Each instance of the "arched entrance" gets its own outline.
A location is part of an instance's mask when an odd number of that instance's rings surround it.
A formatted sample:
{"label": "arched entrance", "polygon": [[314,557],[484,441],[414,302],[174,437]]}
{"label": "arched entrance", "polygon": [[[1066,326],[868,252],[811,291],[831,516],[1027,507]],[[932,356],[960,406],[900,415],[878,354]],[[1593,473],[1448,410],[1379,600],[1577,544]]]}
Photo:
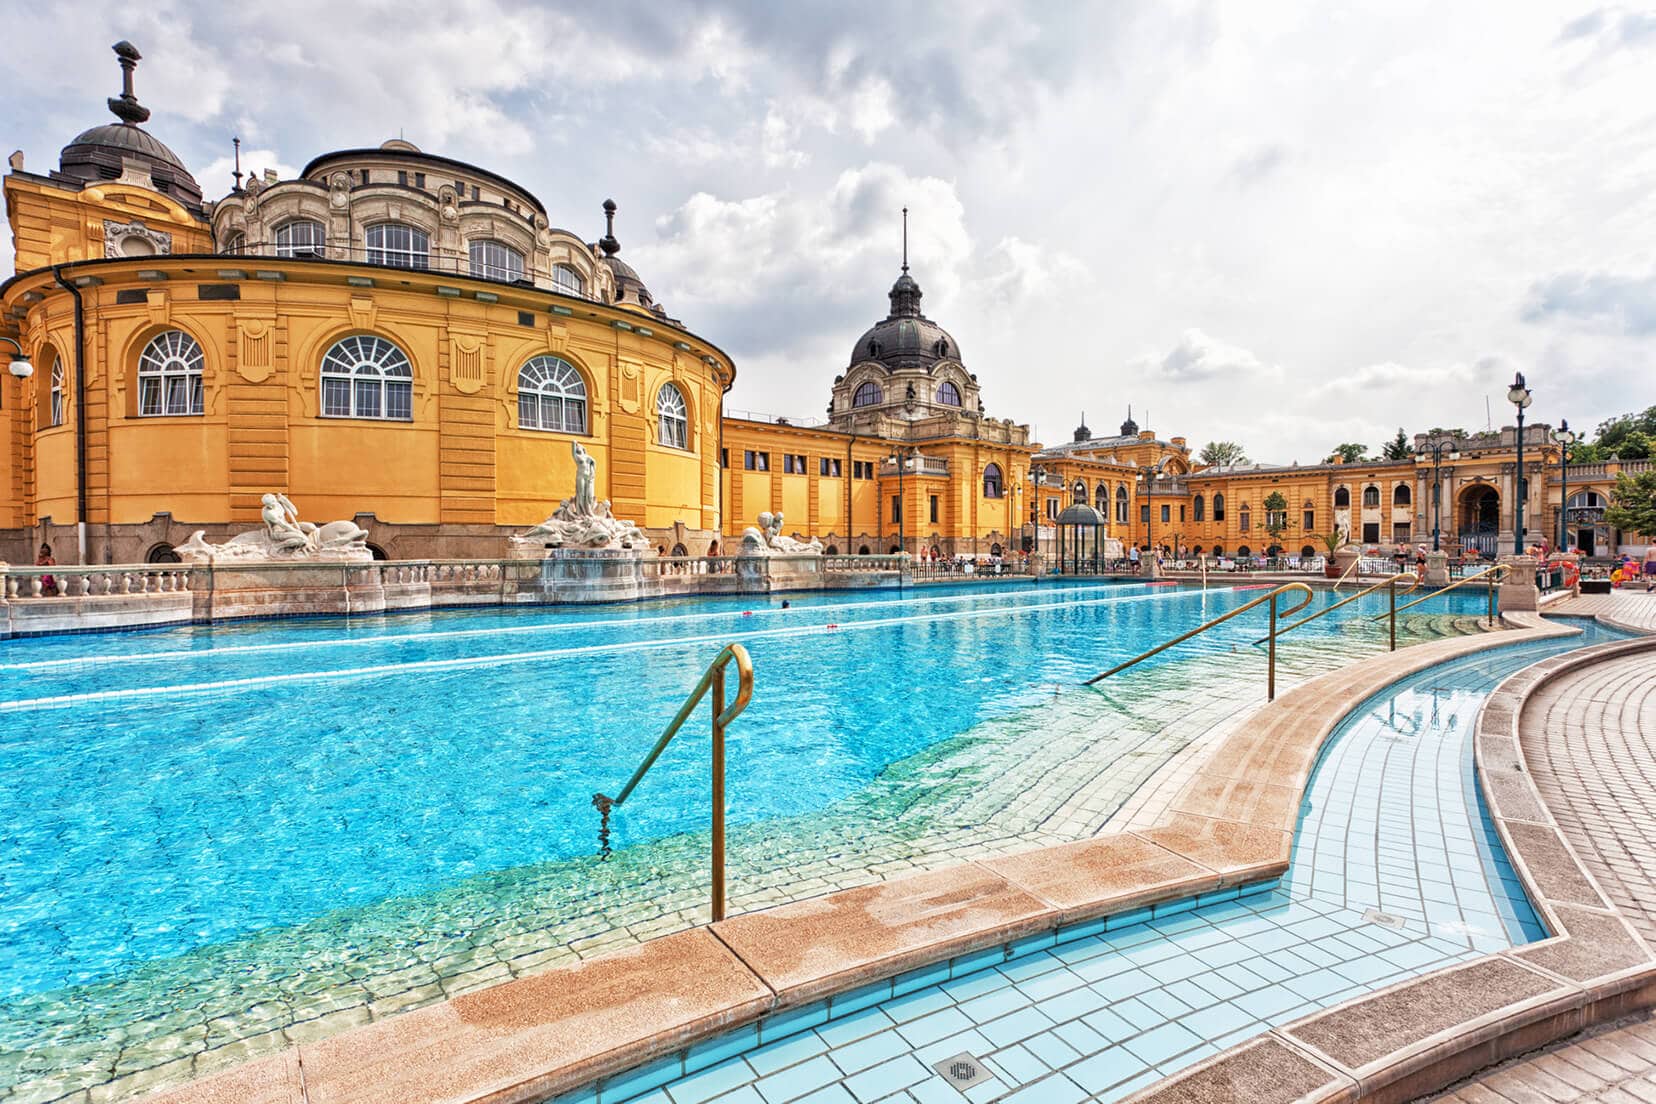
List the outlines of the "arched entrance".
{"label": "arched entrance", "polygon": [[1567,505],[1566,522],[1567,533],[1572,545],[1587,557],[1613,555],[1609,528],[1604,520],[1605,509],[1610,504],[1605,497],[1595,490],[1585,490],[1571,495]]}
{"label": "arched entrance", "polygon": [[1463,489],[1460,495],[1456,513],[1458,536],[1463,549],[1475,550],[1482,555],[1490,557],[1496,556],[1500,523],[1500,494],[1493,486],[1486,484],[1475,484]]}

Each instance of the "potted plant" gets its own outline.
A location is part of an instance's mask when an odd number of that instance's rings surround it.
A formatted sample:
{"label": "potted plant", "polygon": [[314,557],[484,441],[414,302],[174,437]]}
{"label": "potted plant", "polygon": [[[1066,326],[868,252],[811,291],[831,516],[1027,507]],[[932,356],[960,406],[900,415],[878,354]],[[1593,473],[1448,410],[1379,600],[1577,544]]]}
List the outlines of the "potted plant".
{"label": "potted plant", "polygon": [[1317,537],[1326,552],[1324,568],[1325,578],[1332,579],[1337,579],[1342,575],[1345,565],[1338,561],[1338,553],[1346,545],[1344,534],[1339,530]]}

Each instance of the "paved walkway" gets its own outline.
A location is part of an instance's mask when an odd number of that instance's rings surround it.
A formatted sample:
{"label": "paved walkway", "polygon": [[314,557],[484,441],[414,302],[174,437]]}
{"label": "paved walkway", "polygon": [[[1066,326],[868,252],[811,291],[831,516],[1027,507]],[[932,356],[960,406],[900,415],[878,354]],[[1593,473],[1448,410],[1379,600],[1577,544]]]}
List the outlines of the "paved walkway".
{"label": "paved walkway", "polygon": [[1656,1021],[1645,1018],[1613,1025],[1485,1071],[1475,1079],[1429,1099],[1452,1104],[1551,1104],[1555,1102],[1578,1102],[1582,1104],[1648,1104],[1656,1099]]}
{"label": "paved walkway", "polygon": [[1543,610],[1546,615],[1579,616],[1599,616],[1608,622],[1630,630],[1656,633],[1656,591],[1648,592],[1622,589],[1603,595],[1585,595],[1557,600],[1546,604]]}

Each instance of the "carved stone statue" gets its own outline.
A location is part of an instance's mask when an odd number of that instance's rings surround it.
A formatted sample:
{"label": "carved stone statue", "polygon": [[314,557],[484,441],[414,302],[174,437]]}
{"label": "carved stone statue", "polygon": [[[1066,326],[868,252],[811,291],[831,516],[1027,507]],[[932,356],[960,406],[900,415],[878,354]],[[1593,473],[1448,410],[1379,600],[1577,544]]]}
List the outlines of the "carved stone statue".
{"label": "carved stone statue", "polygon": [[519,547],[539,545],[543,546],[597,549],[650,549],[650,539],[635,523],[614,518],[609,500],[596,500],[596,461],[578,441],[571,444],[576,471],[574,498],[563,500],[550,517],[522,534],[509,538],[512,544]]}
{"label": "carved stone statue", "polygon": [[815,538],[806,543],[780,533],[784,520],[784,513],[762,512],[758,517],[758,526],[745,529],[743,534],[740,555],[748,556],[780,554],[820,554],[824,551],[821,541]]}
{"label": "carved stone statue", "polygon": [[266,493],[261,499],[262,529],[242,533],[221,544],[215,545],[205,542],[203,530],[196,531],[188,541],[175,549],[185,562],[311,559],[322,561],[367,561],[373,557],[366,545],[367,532],[351,521],[333,521],[320,526],[299,520],[296,507],[282,493]]}

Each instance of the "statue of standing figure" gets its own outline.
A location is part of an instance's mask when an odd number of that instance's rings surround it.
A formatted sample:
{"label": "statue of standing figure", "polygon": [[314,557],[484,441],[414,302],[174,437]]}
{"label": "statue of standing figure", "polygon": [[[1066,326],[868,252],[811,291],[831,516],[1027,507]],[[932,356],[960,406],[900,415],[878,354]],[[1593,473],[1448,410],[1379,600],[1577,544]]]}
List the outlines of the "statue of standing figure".
{"label": "statue of standing figure", "polygon": [[575,470],[575,490],[572,498],[562,500],[551,516],[522,534],[508,538],[517,547],[537,545],[555,547],[649,549],[649,537],[632,522],[614,518],[608,501],[596,499],[596,461],[577,440],[571,443]]}
{"label": "statue of standing figure", "polygon": [[576,489],[571,511],[574,516],[583,517],[594,516],[597,511],[595,491],[596,473],[596,461],[583,447],[579,441],[573,441],[572,446],[573,457],[576,468]]}

